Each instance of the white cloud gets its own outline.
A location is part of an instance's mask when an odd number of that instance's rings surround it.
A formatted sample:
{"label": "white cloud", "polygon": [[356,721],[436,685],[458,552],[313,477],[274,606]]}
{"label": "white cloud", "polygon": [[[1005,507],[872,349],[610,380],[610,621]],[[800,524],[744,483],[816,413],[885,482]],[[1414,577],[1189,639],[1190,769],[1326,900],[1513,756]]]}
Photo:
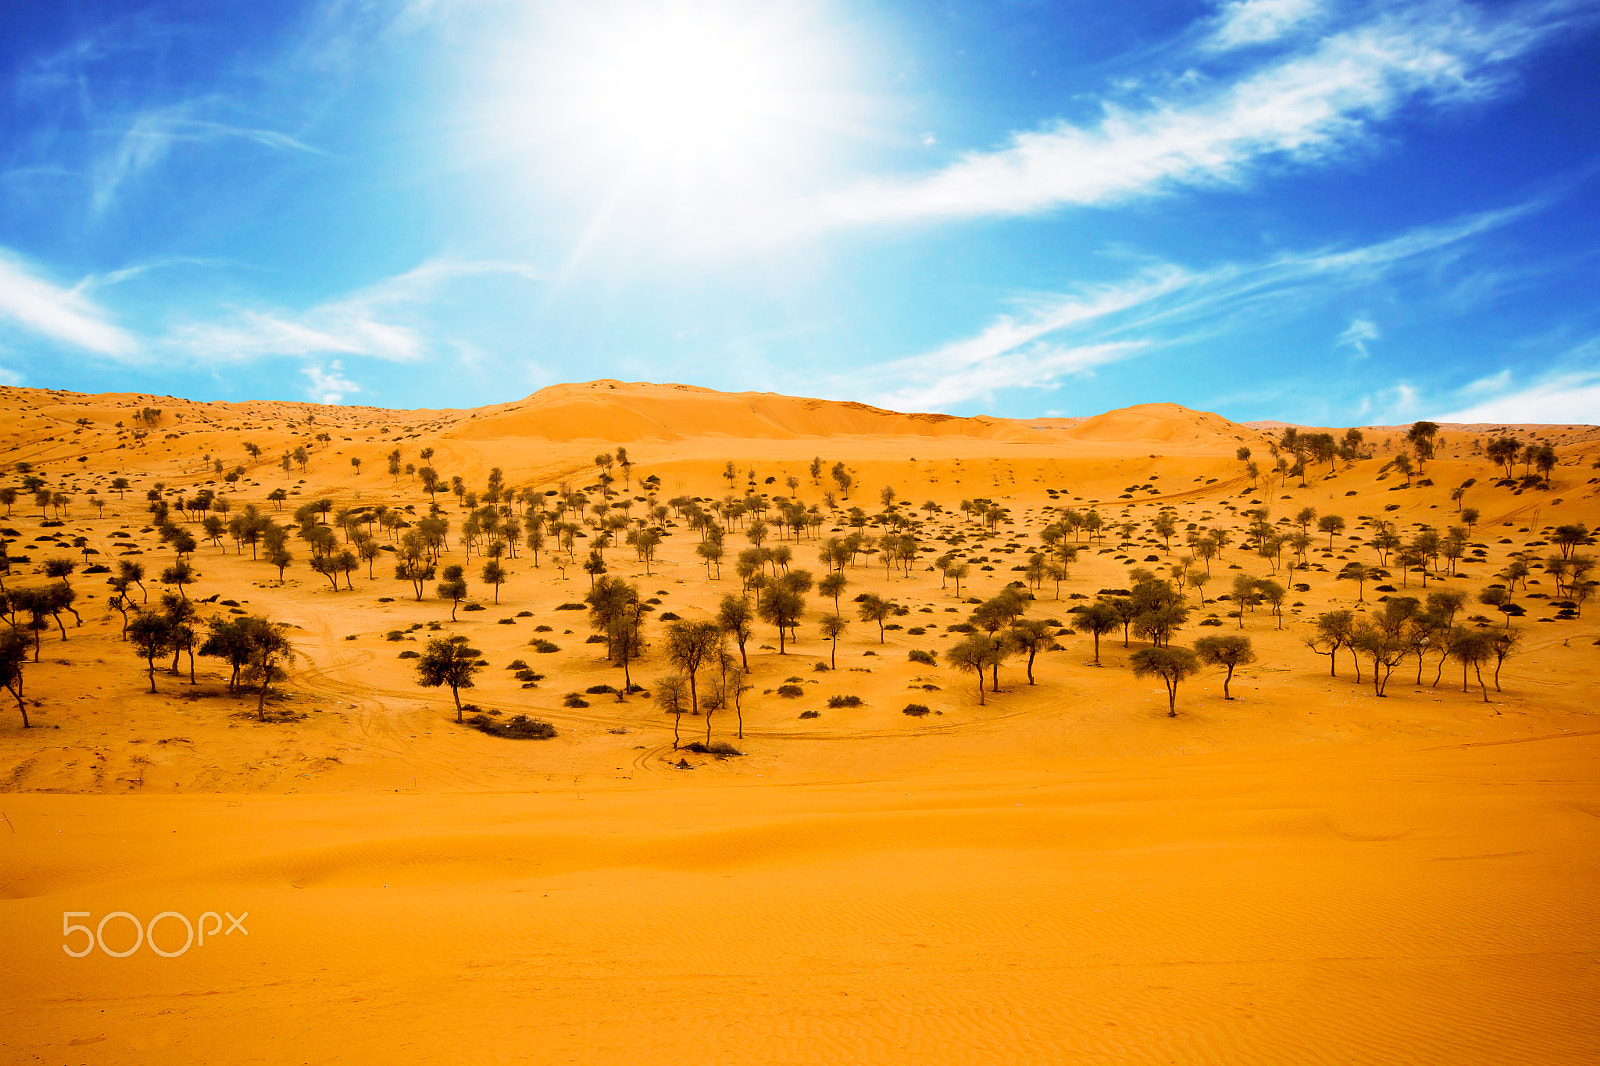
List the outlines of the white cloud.
{"label": "white cloud", "polygon": [[1353,350],[1358,358],[1368,357],[1367,343],[1381,338],[1381,334],[1376,324],[1366,317],[1356,317],[1338,337],[1335,343],[1336,347],[1347,347]]}
{"label": "white cloud", "polygon": [[[1260,263],[1225,263],[1200,271],[1162,263],[1125,280],[1071,294],[1038,296],[1016,301],[1023,311],[1000,315],[973,335],[921,354],[872,366],[839,379],[841,393],[873,396],[878,403],[898,409],[944,410],[1005,388],[1054,388],[1066,377],[1146,352],[1232,332],[1241,326],[1306,314],[1340,296],[1383,279],[1437,274],[1440,263],[1459,257],[1462,243],[1547,206],[1547,201],[1532,202],[1417,229],[1369,245],[1285,253]],[[1364,399],[1359,418],[1378,408],[1398,417],[1418,407],[1418,390],[1405,382]],[[1365,345],[1381,335],[1376,323],[1361,314],[1340,335],[1338,343],[1365,353]]]}
{"label": "white cloud", "polygon": [[163,339],[164,347],[195,360],[210,363],[241,362],[276,356],[304,357],[325,354],[367,357],[402,363],[424,360],[432,351],[431,326],[422,310],[441,286],[460,278],[507,273],[535,280],[540,276],[524,265],[510,262],[438,259],[300,313],[244,308],[223,321],[195,322],[178,326]]}
{"label": "white cloud", "polygon": [[[1551,375],[1537,382],[1433,417],[1436,421],[1460,423],[1530,423],[1600,425],[1600,370],[1581,370]],[[1509,372],[1491,378],[1472,383],[1467,390],[1498,381],[1509,384]]]}
{"label": "white cloud", "polygon": [[8,321],[22,329],[77,348],[116,358],[133,357],[140,347],[134,337],[113,323],[108,313],[78,291],[61,287],[41,278],[25,264],[5,251],[0,249],[0,321]]}
{"label": "white cloud", "polygon": [[1504,392],[1509,388],[1512,376],[1509,368],[1505,368],[1496,374],[1476,380],[1463,387],[1459,393],[1464,397],[1487,395],[1496,395]]}
{"label": "white cloud", "polygon": [[311,380],[306,394],[315,402],[323,404],[339,404],[346,395],[362,391],[358,384],[343,376],[342,366],[338,360],[334,360],[325,367],[309,366],[302,369],[301,373]]}
{"label": "white cloud", "polygon": [[1452,0],[1437,0],[1392,10],[1367,23],[1325,37],[1310,47],[1175,103],[1152,99],[1141,110],[1106,105],[1104,119],[1093,125],[1056,124],[1042,130],[1014,134],[1008,148],[968,154],[957,163],[926,177],[871,182],[827,197],[819,209],[826,220],[859,223],[1036,212],[1060,206],[1107,204],[1187,186],[1241,183],[1261,164],[1276,158],[1314,165],[1366,143],[1374,125],[1413,103],[1445,103],[1489,95],[1499,87],[1498,71],[1575,19],[1592,16],[1557,4],[1523,6],[1495,20]]}
{"label": "white cloud", "polygon": [[1225,50],[1273,41],[1310,21],[1321,13],[1321,7],[1317,0],[1231,0],[1220,7],[1212,34],[1205,43],[1206,47],[1215,50]]}

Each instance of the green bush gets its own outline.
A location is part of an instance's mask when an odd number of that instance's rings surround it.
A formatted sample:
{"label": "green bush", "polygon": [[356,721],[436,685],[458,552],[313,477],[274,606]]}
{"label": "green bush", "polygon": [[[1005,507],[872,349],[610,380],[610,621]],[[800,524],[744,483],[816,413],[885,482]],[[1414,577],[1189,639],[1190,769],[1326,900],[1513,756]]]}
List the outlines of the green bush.
{"label": "green bush", "polygon": [[408,649],[399,653],[398,658],[403,659],[410,659],[419,658],[420,654],[416,650]]}
{"label": "green bush", "polygon": [[859,696],[851,695],[837,695],[828,698],[827,705],[830,708],[853,707],[859,707],[863,702]]}
{"label": "green bush", "polygon": [[537,653],[546,654],[553,653],[560,650],[558,646],[549,641],[541,639],[537,639],[530,643]]}
{"label": "green bush", "polygon": [[936,665],[936,653],[917,649],[913,649],[908,652],[908,661],[929,665]]}
{"label": "green bush", "polygon": [[820,717],[820,712],[816,710],[807,710],[800,713],[799,718],[804,719],[816,718]]}
{"label": "green bush", "polygon": [[791,684],[783,684],[776,690],[778,695],[785,698],[796,698],[803,695],[803,690],[799,685]]}
{"label": "green bush", "polygon": [[930,713],[930,709],[925,705],[912,703],[903,708],[903,713],[910,716],[917,717],[925,716]]}

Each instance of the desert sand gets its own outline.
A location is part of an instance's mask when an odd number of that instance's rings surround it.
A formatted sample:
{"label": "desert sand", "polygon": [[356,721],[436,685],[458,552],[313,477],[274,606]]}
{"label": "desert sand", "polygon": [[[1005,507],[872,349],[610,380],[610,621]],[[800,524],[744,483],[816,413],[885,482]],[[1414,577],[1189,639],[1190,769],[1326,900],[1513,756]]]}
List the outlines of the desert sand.
{"label": "desert sand", "polygon": [[[30,728],[0,691],[0,1044],[5,1062],[1152,1063],[1593,1063],[1600,1055],[1600,729],[1594,604],[1571,611],[1540,564],[1511,595],[1525,613],[1509,619],[1475,599],[1520,552],[1542,561],[1559,525],[1600,526],[1600,432],[1584,426],[1442,426],[1435,456],[1411,479],[1394,468],[1408,427],[1366,427],[1360,455],[1280,477],[1269,452],[1283,429],[1155,403],[1080,419],[963,419],[780,396],[597,381],[474,411],[406,411],[0,389],[0,486],[34,476],[71,499],[41,507],[23,492],[4,519],[12,589],[48,586],[46,559],[74,557],[78,613],[40,633],[40,660],[22,667]],[[756,622],[741,717],[717,710],[709,734],[744,754],[726,757],[673,750],[674,720],[648,698],[585,691],[623,682],[583,612],[585,544],[509,556],[497,600],[457,535],[467,512],[449,480],[480,494],[495,467],[515,491],[599,490],[597,457],[623,446],[632,466],[609,471],[635,525],[666,505],[665,538],[648,566],[624,543],[605,550],[607,569],[656,601],[631,678],[649,690],[667,673],[663,615],[707,620],[731,592],[747,523],[732,521],[718,577],[674,500],[766,493],[820,508],[820,526],[767,539],[820,578],[819,544],[850,532],[849,507],[879,515],[886,486],[917,533],[916,562],[893,569],[866,552],[847,568],[836,670],[819,626],[834,604],[812,589],[792,643]],[[301,503],[429,511],[416,476],[387,471],[393,449],[439,472],[449,533],[441,563],[465,566],[468,610],[395,578],[388,552],[330,587],[297,537],[285,575],[228,538],[212,544],[176,502],[205,488],[288,526]],[[220,659],[147,676],[95,567],[141,562],[152,611],[175,553],[158,539],[146,497],[156,485],[198,543],[188,595],[204,617],[255,613],[286,625],[296,656],[258,721],[253,687],[231,695]],[[1402,660],[1384,695],[1304,644],[1319,614],[1446,588],[1467,592],[1464,626],[1524,633],[1498,680],[1463,691],[1460,665]],[[1182,564],[1188,524],[1231,534],[1173,644],[1243,632],[1259,657],[1223,686],[1211,666],[1180,683],[1173,717],[1164,686],[1127,665],[1147,641],[1075,631],[1072,609]],[[1075,531],[1069,577],[1032,587],[1025,617],[1052,622],[1031,683],[1014,656],[986,695],[944,658],[975,605],[1016,581],[1065,509],[1102,516],[1102,536]],[[488,664],[461,698],[483,710],[551,722],[553,739],[505,740],[458,723],[448,689],[419,687],[408,651],[464,635]],[[1281,613],[1222,600],[1237,574],[1292,580],[1246,544],[1247,511],[1263,506],[1280,532],[1308,505],[1347,524],[1312,536]],[[1352,560],[1376,568],[1378,519],[1402,535],[1461,524],[1463,506],[1479,512],[1461,560],[1356,584],[1337,575]],[[1496,468],[1480,446],[1503,434],[1556,448],[1549,480]],[[853,609],[864,592],[904,607],[882,633]],[[958,595],[933,560],[952,551],[970,566]],[[960,505],[981,498],[1003,511],[989,528]],[[684,714],[682,740],[706,739],[707,716]],[[1151,525],[1164,508],[1179,520],[1169,546]],[[183,951],[186,920],[208,935]],[[513,660],[544,676],[525,688]]]}

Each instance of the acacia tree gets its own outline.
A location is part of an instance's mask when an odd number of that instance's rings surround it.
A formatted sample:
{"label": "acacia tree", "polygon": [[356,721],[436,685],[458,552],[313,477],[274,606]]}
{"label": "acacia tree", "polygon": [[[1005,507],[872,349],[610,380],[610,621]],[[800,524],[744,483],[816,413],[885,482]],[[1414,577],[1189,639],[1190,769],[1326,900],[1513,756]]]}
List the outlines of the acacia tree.
{"label": "acacia tree", "polygon": [[749,668],[745,644],[751,636],[754,614],[748,601],[744,597],[728,594],[723,597],[718,610],[717,623],[722,632],[734,638],[738,646],[743,670],[748,674]]}
{"label": "acacia tree", "polygon": [[1015,622],[1005,638],[1012,649],[1026,654],[1026,677],[1029,685],[1034,685],[1033,667],[1035,658],[1038,652],[1052,646],[1052,637],[1048,626],[1044,621],[1033,619],[1021,619]]}
{"label": "acacia tree", "polygon": [[452,622],[456,621],[456,611],[462,599],[466,598],[468,592],[462,567],[458,565],[445,566],[441,574],[442,580],[437,586],[437,595],[442,599],[452,600]]}
{"label": "acacia tree", "polygon": [[417,663],[418,684],[427,687],[449,686],[458,714],[458,723],[463,721],[463,710],[459,695],[459,689],[474,687],[473,677],[481,669],[480,662],[481,652],[469,646],[466,636],[454,636],[447,638],[431,638]]}
{"label": "acacia tree", "polygon": [[496,559],[492,559],[484,565],[481,574],[482,580],[494,588],[494,604],[498,604],[498,589],[507,579],[509,575],[501,563]]}
{"label": "acacia tree", "polygon": [[1320,614],[1315,620],[1315,635],[1304,639],[1306,646],[1318,654],[1327,654],[1330,658],[1330,676],[1336,676],[1336,656],[1339,649],[1346,646],[1351,647],[1357,673],[1356,681],[1360,683],[1359,659],[1351,640],[1354,630],[1354,616],[1350,610],[1338,610]]}
{"label": "acacia tree", "polygon": [[137,654],[146,661],[151,693],[156,693],[155,676],[155,659],[173,648],[173,637],[171,624],[163,615],[152,612],[141,614],[128,625],[128,636]]}
{"label": "acacia tree", "polygon": [[30,642],[25,632],[14,626],[8,626],[0,636],[0,684],[11,693],[15,700],[25,728],[31,727],[23,697],[23,670]]}
{"label": "acacia tree", "polygon": [[668,659],[680,672],[689,685],[691,713],[699,714],[697,683],[697,671],[721,649],[723,637],[722,630],[715,622],[683,620],[671,622],[666,637],[665,648]]}
{"label": "acacia tree", "polygon": [[836,669],[837,642],[849,624],[838,614],[823,617],[821,624],[821,630],[823,637],[831,641],[830,660],[830,668]]}
{"label": "acacia tree", "polygon": [[1074,628],[1087,631],[1093,635],[1094,643],[1094,663],[1099,665],[1099,649],[1101,636],[1114,631],[1122,623],[1118,612],[1109,604],[1104,601],[1097,601],[1084,609],[1079,615]]}
{"label": "acacia tree", "polygon": [[971,634],[963,641],[949,649],[945,654],[946,661],[961,671],[975,673],[977,682],[980,706],[984,706],[986,702],[984,688],[984,672],[994,654],[994,643],[987,638],[976,634]]}
{"label": "acacia tree", "polygon": [[665,712],[674,715],[673,749],[677,750],[680,745],[680,730],[681,718],[689,706],[688,686],[683,677],[675,674],[657,678],[655,683],[653,697],[658,706]]}
{"label": "acacia tree", "polygon": [[1198,671],[1199,664],[1193,652],[1181,647],[1162,646],[1142,648],[1135,652],[1130,660],[1135,678],[1159,675],[1165,684],[1169,697],[1169,717],[1176,717],[1175,702],[1177,688],[1180,682]]}
{"label": "acacia tree", "polygon": [[884,626],[887,619],[892,616],[895,608],[893,603],[875,594],[868,593],[863,596],[858,604],[858,611],[862,621],[878,623],[880,630],[880,644],[886,643]]}
{"label": "acacia tree", "polygon": [[1255,662],[1257,658],[1252,649],[1250,638],[1240,635],[1204,636],[1195,642],[1194,650],[1201,663],[1223,667],[1226,671],[1223,684],[1225,700],[1232,700],[1229,688],[1235,669],[1239,666]]}

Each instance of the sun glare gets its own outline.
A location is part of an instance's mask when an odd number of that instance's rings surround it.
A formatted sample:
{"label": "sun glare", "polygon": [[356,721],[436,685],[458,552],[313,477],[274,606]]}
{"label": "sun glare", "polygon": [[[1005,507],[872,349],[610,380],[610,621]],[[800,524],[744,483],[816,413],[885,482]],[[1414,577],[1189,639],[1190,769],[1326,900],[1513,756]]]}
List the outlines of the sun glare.
{"label": "sun glare", "polygon": [[641,151],[691,160],[714,158],[722,161],[747,149],[756,150],[788,120],[792,57],[765,36],[764,27],[713,13],[676,8],[617,28],[595,44],[591,55],[575,61],[572,104],[576,113],[594,126],[596,134]]}

